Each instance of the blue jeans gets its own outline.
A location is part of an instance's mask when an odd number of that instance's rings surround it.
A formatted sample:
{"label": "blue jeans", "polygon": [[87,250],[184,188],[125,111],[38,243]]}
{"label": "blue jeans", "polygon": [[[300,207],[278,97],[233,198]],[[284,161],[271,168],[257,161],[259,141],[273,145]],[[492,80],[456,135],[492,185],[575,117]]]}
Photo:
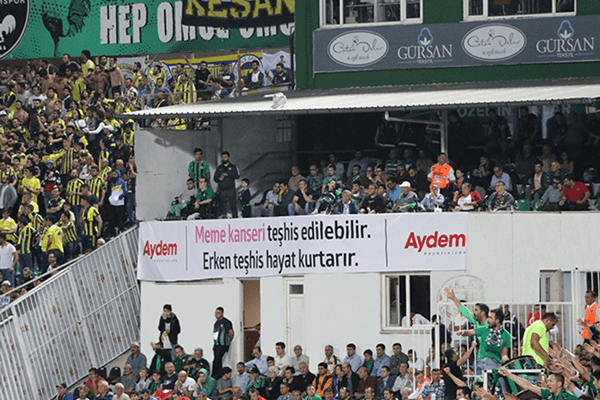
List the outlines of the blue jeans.
{"label": "blue jeans", "polygon": [[484,370],[494,369],[498,369],[500,367],[501,363],[493,359],[489,358],[485,358],[477,362],[476,375],[481,375],[482,374]]}
{"label": "blue jeans", "polygon": [[68,242],[63,244],[65,250],[64,257],[64,262],[67,262],[75,258],[77,246],[77,241],[72,241],[74,242]]}
{"label": "blue jeans", "polygon": [[304,208],[300,206],[300,210],[296,213],[294,204],[292,203],[291,202],[288,206],[288,213],[290,216],[299,215],[305,215],[309,214],[308,209],[308,205],[309,203],[306,204]]}
{"label": "blue jeans", "polygon": [[12,287],[15,287],[15,274],[14,270],[12,271],[9,269],[2,269],[1,271],[0,269],[0,273],[2,277],[1,282],[8,280],[11,284]]}

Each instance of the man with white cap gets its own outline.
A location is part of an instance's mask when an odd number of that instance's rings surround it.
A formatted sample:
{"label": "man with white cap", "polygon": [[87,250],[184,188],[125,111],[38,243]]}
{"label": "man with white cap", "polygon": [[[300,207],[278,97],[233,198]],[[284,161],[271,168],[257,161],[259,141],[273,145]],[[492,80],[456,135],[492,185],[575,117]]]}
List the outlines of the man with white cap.
{"label": "man with white cap", "polygon": [[404,181],[400,186],[403,193],[397,199],[393,208],[393,211],[399,212],[403,212],[416,211],[419,203],[416,193],[411,190],[411,185],[408,181]]}
{"label": "man with white cap", "polygon": [[128,357],[126,361],[125,365],[130,365],[133,369],[133,375],[139,380],[139,373],[142,368],[147,367],[147,359],[145,355],[141,353],[140,348],[140,342],[133,342],[131,345],[131,353]]}

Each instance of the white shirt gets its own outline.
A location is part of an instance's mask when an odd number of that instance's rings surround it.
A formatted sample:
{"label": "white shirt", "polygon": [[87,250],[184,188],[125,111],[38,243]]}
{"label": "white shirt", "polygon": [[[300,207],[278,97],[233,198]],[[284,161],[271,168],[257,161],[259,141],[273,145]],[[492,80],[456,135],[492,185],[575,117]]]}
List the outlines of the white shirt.
{"label": "white shirt", "polygon": [[[412,325],[419,325],[421,324],[426,325],[431,324],[431,322],[421,315],[417,313],[412,318]],[[404,328],[410,326],[408,322],[409,322],[407,316],[406,316],[402,318],[401,324]]]}
{"label": "white shirt", "polygon": [[283,369],[285,366],[289,366],[290,358],[287,354],[285,354],[281,357],[280,358],[277,354],[274,358],[275,358],[275,365],[277,368],[279,373],[284,373]]}
{"label": "white shirt", "polygon": [[7,242],[6,246],[0,246],[0,269],[3,270],[9,269],[13,267],[13,255],[16,251],[15,247],[11,244]]}
{"label": "white shirt", "polygon": [[197,386],[195,380],[192,378],[188,377],[182,386],[188,391],[194,392]]}
{"label": "white shirt", "polygon": [[467,195],[469,196],[464,196],[458,199],[457,203],[459,207],[460,205],[461,210],[470,211],[470,210],[474,210],[474,206],[470,205],[470,206],[463,205],[466,203],[471,203],[472,201],[471,194]]}

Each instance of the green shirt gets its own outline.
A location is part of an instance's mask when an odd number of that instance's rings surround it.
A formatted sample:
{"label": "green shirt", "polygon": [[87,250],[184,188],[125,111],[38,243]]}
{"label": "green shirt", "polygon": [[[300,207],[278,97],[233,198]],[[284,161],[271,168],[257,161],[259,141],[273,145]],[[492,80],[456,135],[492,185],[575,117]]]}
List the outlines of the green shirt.
{"label": "green shirt", "polygon": [[592,374],[589,381],[585,383],[579,383],[578,385],[580,390],[586,395],[592,398],[596,397],[597,392],[596,388],[594,384],[594,377]]}
{"label": "green shirt", "polygon": [[214,197],[214,192],[212,188],[211,187],[207,187],[206,190],[202,191],[199,188],[195,198],[202,201],[209,199],[213,199]]}
{"label": "green shirt", "polygon": [[365,361],[364,362],[362,366],[366,367],[369,375],[370,375],[373,369],[374,363],[374,359],[371,359],[369,362]]}
{"label": "green shirt", "polygon": [[542,320],[538,320],[528,327],[525,331],[523,339],[523,350],[522,355],[528,355],[533,357],[538,364],[543,365],[545,362],[545,358],[537,354],[534,349],[531,345],[531,340],[533,333],[538,334],[539,338],[539,342],[542,348],[547,352],[549,347],[548,344],[547,334],[547,330]]}
{"label": "green shirt", "polygon": [[569,392],[564,388],[561,391],[557,396],[555,396],[551,394],[549,389],[545,388],[541,388],[541,394],[542,400],[578,400],[578,397],[573,394]]}
{"label": "green shirt", "polygon": [[196,391],[196,395],[203,391],[207,394],[205,395],[210,398],[213,394],[216,394],[216,388],[217,382],[214,378],[209,375],[206,369],[203,368],[199,370],[199,373],[203,373],[206,377],[206,381],[202,384],[202,387],[198,386],[197,385]]}
{"label": "green shirt", "polygon": [[196,182],[198,182],[200,178],[205,177],[210,173],[209,164],[204,161],[199,162],[201,163],[196,163],[194,159],[193,161],[191,161],[188,167],[188,171],[191,175],[191,178]]}
{"label": "green shirt", "polygon": [[488,327],[488,323],[487,318],[483,325],[478,322],[475,318],[473,314],[465,305],[461,305],[458,309],[461,313],[467,320],[475,325],[475,328],[485,327],[487,328]]}
{"label": "green shirt", "polygon": [[253,381],[248,381],[248,383],[245,388],[245,391],[248,392],[252,389],[256,389],[259,390],[264,387],[265,383],[263,376],[259,375],[256,381],[252,382]]}
{"label": "green shirt", "polygon": [[479,361],[485,358],[490,358],[502,363],[502,350],[505,348],[511,349],[511,336],[507,330],[503,329],[501,335],[493,335],[494,330],[486,327],[475,328],[475,332],[479,340],[479,347],[477,359]]}
{"label": "green shirt", "polygon": [[176,357],[174,361],[173,362],[176,371],[179,372],[185,368],[183,367],[187,364],[189,356],[190,355],[185,355],[182,357]]}

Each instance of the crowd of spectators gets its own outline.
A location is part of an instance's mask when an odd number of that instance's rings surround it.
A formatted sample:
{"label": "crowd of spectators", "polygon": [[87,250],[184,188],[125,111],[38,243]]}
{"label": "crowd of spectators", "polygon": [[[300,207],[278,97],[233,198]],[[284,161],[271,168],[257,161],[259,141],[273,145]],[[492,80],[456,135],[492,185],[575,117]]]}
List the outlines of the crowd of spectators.
{"label": "crowd of spectators", "polygon": [[[455,168],[449,163],[445,153],[439,153],[435,164],[425,151],[420,151],[417,159],[411,148],[405,148],[400,159],[398,148],[391,148],[388,160],[367,158],[361,150],[345,165],[330,153],[328,161],[310,164],[308,174],[302,175],[298,166],[292,166],[290,178],[274,182],[272,188],[264,191],[260,200],[252,205],[248,179],[243,179],[236,200],[235,180],[239,178],[239,171],[229,160],[229,152],[223,152],[223,164],[218,167],[213,178],[216,190],[211,189],[211,174],[209,166],[202,158],[202,149],[194,149],[194,158],[189,165],[185,190],[176,196],[167,215],[168,219],[206,219],[227,216],[237,217],[239,210],[243,217],[259,217],[328,214],[362,214],[408,212],[447,212],[531,210],[552,211],[590,210],[591,192],[587,185],[575,178],[573,162],[567,160],[562,163],[548,151],[549,145],[542,146],[545,156],[534,157],[531,143],[525,142],[514,166],[508,167],[501,163],[495,163],[486,155],[480,157],[480,164],[475,168]],[[227,168],[227,175],[223,175],[223,168]]]}
{"label": "crowd of spectators", "polygon": [[[310,358],[298,344],[289,352],[284,342],[276,342],[273,355],[265,355],[260,346],[255,346],[246,362],[235,362],[235,370],[221,364],[234,335],[232,322],[224,317],[221,306],[215,312],[213,362],[212,367],[206,359],[202,348],[197,348],[189,355],[178,342],[181,326],[169,303],[165,305],[158,324],[159,341],[150,343],[153,355],[150,361],[141,351],[139,343],[133,343],[122,373],[119,367],[113,368],[108,375],[93,367],[84,385],[74,392],[77,399],[110,400],[148,399],[249,400],[427,400],[516,400],[519,390],[530,391],[518,394],[549,400],[564,399],[597,400],[600,386],[600,308],[595,291],[588,291],[585,296],[586,306],[584,318],[577,321],[583,327],[582,336],[583,344],[576,345],[572,353],[553,340],[559,332],[559,320],[556,314],[538,306],[528,315],[525,328],[507,305],[492,310],[485,303],[477,303],[472,311],[457,298],[452,290],[445,288],[445,294],[457,307],[464,321],[456,320],[447,327],[440,323],[437,330],[432,330],[432,342],[435,347],[435,335],[440,334],[440,349],[432,347],[425,360],[413,348],[404,353],[401,342],[392,343],[390,355],[385,343],[377,343],[375,351],[366,348],[360,356],[354,343],[346,344],[344,357],[336,355],[333,345],[325,345],[316,371],[310,372]],[[415,312],[402,320],[402,326],[438,324],[436,316],[430,321]],[[65,384],[57,385],[60,400],[69,400]],[[531,371],[524,380],[523,369]],[[481,377],[487,375],[485,390]],[[469,341],[463,338],[472,336],[475,340]],[[510,369],[522,370],[514,373]]]}
{"label": "crowd of spectators", "polygon": [[0,222],[0,271],[2,286],[11,289],[20,284],[27,284],[20,292],[14,291],[0,299],[1,306],[32,288],[36,276],[49,271],[55,272],[60,265],[94,249],[135,222],[135,196],[136,168],[133,145],[135,127],[133,121],[121,121],[115,117],[127,107],[124,100],[133,89],[124,80],[114,58],[100,57],[97,65],[90,59],[89,52],[83,50],[80,60],[74,61],[66,53],[57,67],[45,60],[20,68],[0,69],[0,208],[2,215]]}

